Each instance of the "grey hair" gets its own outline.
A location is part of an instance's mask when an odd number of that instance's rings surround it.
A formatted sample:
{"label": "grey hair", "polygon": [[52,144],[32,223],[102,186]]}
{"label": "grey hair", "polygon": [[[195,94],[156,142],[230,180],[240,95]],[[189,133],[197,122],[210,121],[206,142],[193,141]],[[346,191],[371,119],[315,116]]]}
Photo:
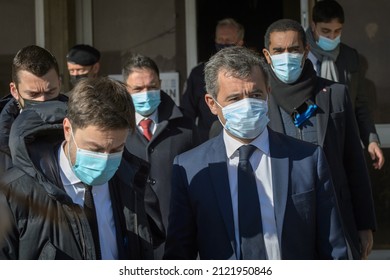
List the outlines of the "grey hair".
{"label": "grey hair", "polygon": [[221,27],[230,26],[235,27],[237,30],[237,36],[239,40],[243,40],[244,38],[245,29],[244,29],[243,25],[239,23],[235,20],[232,18],[226,18],[219,21],[218,22],[216,26],[216,30]]}
{"label": "grey hair", "polygon": [[206,91],[216,99],[219,91],[218,76],[223,70],[226,76],[242,79],[248,78],[252,72],[254,67],[258,66],[263,74],[267,87],[269,82],[268,75],[268,69],[264,60],[259,54],[245,47],[236,46],[223,49],[218,52],[209,59],[205,66],[205,75]]}

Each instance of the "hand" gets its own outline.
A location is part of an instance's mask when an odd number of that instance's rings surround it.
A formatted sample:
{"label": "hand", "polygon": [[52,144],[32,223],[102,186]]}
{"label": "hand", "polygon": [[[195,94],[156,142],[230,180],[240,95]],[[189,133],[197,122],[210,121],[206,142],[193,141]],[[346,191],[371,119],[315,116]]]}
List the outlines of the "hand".
{"label": "hand", "polygon": [[385,161],[385,159],[382,151],[377,142],[371,142],[368,146],[368,152],[371,158],[374,162],[373,165],[374,169],[381,169]]}
{"label": "hand", "polygon": [[361,254],[361,259],[363,260],[367,260],[370,253],[371,253],[373,245],[373,235],[372,230],[362,230],[358,232],[361,246],[362,251]]}

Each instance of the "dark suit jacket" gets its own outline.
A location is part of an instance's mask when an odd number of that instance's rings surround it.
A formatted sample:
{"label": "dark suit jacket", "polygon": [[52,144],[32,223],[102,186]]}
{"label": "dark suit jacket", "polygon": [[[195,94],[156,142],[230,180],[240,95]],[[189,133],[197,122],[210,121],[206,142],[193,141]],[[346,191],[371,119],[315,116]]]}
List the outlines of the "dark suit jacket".
{"label": "dark suit jacket", "polygon": [[[353,246],[352,250],[356,259],[360,255],[359,242],[357,230],[376,229],[376,220],[370,181],[364,156],[360,141],[356,122],[348,93],[345,86],[325,79],[319,78],[315,95],[315,102],[319,108],[316,115],[317,121],[317,134],[318,144],[323,147],[327,160],[329,164],[342,216],[346,227],[346,231]],[[269,127],[278,132],[284,133],[284,127],[279,109],[271,92],[269,99],[269,116],[270,120]]]}
{"label": "dark suit jacket", "polygon": [[[269,137],[272,173],[275,218],[282,259],[342,259],[347,257],[345,239],[341,224],[333,187],[325,158],[320,147],[269,130]],[[176,157],[174,162],[171,207],[165,254],[165,259],[195,259],[199,253],[200,259],[236,259],[236,252],[232,205],[228,178],[227,163],[227,157],[222,133],[217,137],[213,138],[200,146]]]}
{"label": "dark suit jacket", "polygon": [[202,142],[206,142],[209,138],[209,131],[212,124],[218,118],[212,114],[208,106],[205,101],[206,87],[205,89],[204,71],[205,63],[201,63],[193,68],[185,84],[184,91],[181,101],[181,107],[183,110],[185,115],[189,117],[195,122],[198,117],[197,124],[200,140]]}
{"label": "dark suit jacket", "polygon": [[379,137],[378,137],[372,115],[371,109],[369,105],[369,99],[370,97],[368,92],[364,91],[365,87],[363,86],[364,74],[360,66],[359,55],[356,49],[350,47],[342,43],[340,45],[339,54],[335,62],[338,72],[339,78],[339,82],[348,86],[348,89],[359,129],[360,137],[364,145],[367,147],[370,142],[375,141],[379,142]]}
{"label": "dark suit jacket", "polygon": [[[196,146],[198,142],[198,136],[191,120],[185,117],[169,96],[165,93],[161,91],[161,102],[158,108],[158,121],[157,128],[150,142],[146,140],[142,133],[137,130],[128,136],[126,143],[126,149],[131,153],[149,162],[151,166],[149,181],[159,200],[162,217],[164,226],[167,227],[168,219],[169,207],[171,192],[171,177],[173,160],[176,155],[186,151]],[[160,255],[156,255],[156,258],[162,258],[162,249]]]}

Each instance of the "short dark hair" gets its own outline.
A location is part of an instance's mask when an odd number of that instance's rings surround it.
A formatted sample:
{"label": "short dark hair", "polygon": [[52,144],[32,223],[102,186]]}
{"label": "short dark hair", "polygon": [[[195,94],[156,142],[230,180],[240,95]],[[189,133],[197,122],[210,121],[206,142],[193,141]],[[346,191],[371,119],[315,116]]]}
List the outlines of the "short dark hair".
{"label": "short dark hair", "polygon": [[303,28],[300,23],[294,20],[290,19],[281,19],[272,23],[267,29],[264,38],[265,48],[269,50],[270,40],[270,34],[274,32],[279,32],[294,31],[298,32],[300,39],[301,39],[304,46],[307,44],[305,32]]}
{"label": "short dark hair", "polygon": [[99,62],[101,56],[99,51],[95,48],[89,45],[83,44],[79,44],[74,46],[69,50],[69,51],[66,57],[67,58],[67,62],[76,64],[84,66],[88,66],[93,65],[98,62]]}
{"label": "short dark hair", "polygon": [[314,23],[323,22],[327,23],[328,22],[333,21],[331,20],[336,19],[342,24],[343,24],[345,19],[344,16],[344,11],[342,7],[337,1],[331,0],[325,0],[327,1],[323,1],[317,2],[313,8],[312,13],[312,19]]}
{"label": "short dark hair", "polygon": [[125,60],[125,61],[122,68],[122,74],[125,81],[126,81],[128,77],[134,70],[135,69],[140,69],[145,68],[149,69],[153,71],[159,76],[159,70],[156,63],[150,58],[146,56],[139,54],[130,54]]}
{"label": "short dark hair", "polygon": [[129,128],[132,132],[135,127],[135,111],[131,96],[127,91],[126,86],[123,82],[118,81],[105,77],[98,77],[96,78],[89,78],[80,80],[71,92],[68,103],[68,110],[67,115],[74,129],[80,128],[84,128],[91,125],[98,126],[103,130]]}
{"label": "short dark hair", "polygon": [[35,45],[31,45],[23,48],[18,51],[13,60],[12,67],[12,79],[16,86],[19,82],[18,74],[22,69],[33,74],[36,76],[41,77],[48,73],[51,68],[55,70],[59,77],[59,67],[56,58],[47,50],[41,47]]}
{"label": "short dark hair", "polygon": [[268,72],[266,64],[263,58],[256,52],[247,48],[239,46],[233,46],[235,47],[224,48],[211,57],[205,66],[205,75],[206,91],[216,99],[219,91],[218,76],[221,71],[226,71],[227,75],[237,78],[244,79],[250,76],[254,67],[258,66],[263,74],[265,80],[265,84],[268,85]]}

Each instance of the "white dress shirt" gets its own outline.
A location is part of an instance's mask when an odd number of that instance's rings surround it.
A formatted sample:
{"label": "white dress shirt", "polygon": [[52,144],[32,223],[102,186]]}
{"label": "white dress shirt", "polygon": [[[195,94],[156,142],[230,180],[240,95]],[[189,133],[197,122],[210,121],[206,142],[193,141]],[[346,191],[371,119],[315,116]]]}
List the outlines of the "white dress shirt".
{"label": "white dress shirt", "polygon": [[136,112],[135,115],[137,127],[139,131],[143,134],[143,130],[141,126],[140,127],[140,122],[145,119],[149,119],[153,121],[152,122],[150,126],[150,130],[153,136],[155,132],[157,127],[158,119],[158,110],[156,109],[152,114],[146,117],[143,116]]}
{"label": "white dress shirt", "polygon": [[[118,259],[118,251],[116,239],[116,231],[108,185],[108,183],[104,183],[106,184],[93,186],[92,191],[94,201],[96,210],[97,221],[98,225],[99,237],[102,259]],[[71,198],[73,202],[83,207],[84,201],[85,188],[78,177],[74,174],[67,157],[64,152],[63,143],[58,152],[60,171],[60,176],[66,192]]]}
{"label": "white dress shirt", "polygon": [[[249,160],[255,173],[257,189],[261,208],[262,225],[267,257],[267,259],[280,259],[280,250],[277,232],[274,210],[273,188],[272,179],[271,161],[269,149],[269,144],[268,131],[267,128],[256,138],[249,144],[256,146],[257,148],[250,158]],[[244,144],[231,137],[224,129],[223,138],[225,145],[228,158],[227,164],[234,219],[234,227],[235,231],[237,259],[240,259],[240,241],[238,217],[238,181],[237,170],[239,159],[239,154],[238,149]]]}

